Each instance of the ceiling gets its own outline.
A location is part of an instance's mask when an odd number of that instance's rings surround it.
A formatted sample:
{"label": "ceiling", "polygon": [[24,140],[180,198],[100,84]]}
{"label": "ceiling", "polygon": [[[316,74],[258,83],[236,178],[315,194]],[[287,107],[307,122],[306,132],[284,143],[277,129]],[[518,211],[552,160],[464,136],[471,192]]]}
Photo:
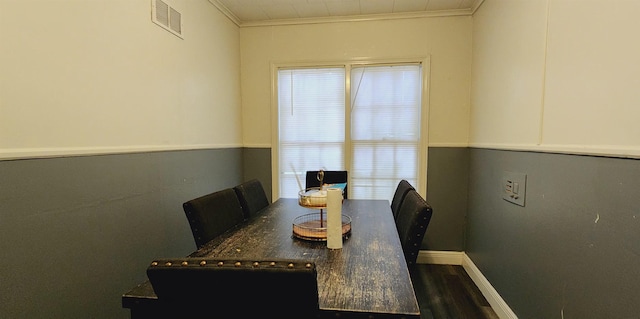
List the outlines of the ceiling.
{"label": "ceiling", "polygon": [[209,0],[239,26],[284,24],[303,23],[315,23],[323,21],[377,19],[425,16],[462,15],[471,15],[484,0]]}

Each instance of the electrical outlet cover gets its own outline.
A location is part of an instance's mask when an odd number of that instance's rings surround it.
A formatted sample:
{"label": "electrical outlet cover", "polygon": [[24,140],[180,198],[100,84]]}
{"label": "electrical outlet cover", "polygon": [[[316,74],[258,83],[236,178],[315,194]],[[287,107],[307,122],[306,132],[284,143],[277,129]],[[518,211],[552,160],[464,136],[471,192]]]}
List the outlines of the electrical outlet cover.
{"label": "electrical outlet cover", "polygon": [[506,171],[503,174],[502,182],[501,186],[502,190],[502,198],[507,201],[515,204],[521,206],[525,206],[526,185],[526,181],[527,175],[523,173],[519,173]]}

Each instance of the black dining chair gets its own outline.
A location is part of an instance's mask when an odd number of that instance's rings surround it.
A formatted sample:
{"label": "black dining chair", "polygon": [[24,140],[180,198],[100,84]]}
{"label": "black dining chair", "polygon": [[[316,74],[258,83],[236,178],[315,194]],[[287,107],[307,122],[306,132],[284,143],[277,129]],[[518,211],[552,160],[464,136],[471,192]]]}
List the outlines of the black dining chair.
{"label": "black dining chair", "polygon": [[401,204],[396,222],[396,226],[407,264],[410,267],[416,263],[418,253],[431,218],[433,213],[432,207],[427,203],[417,191],[413,190],[409,190]]}
{"label": "black dining chair", "polygon": [[207,313],[210,318],[316,318],[319,313],[317,274],[315,262],[303,260],[272,259],[262,260],[199,258],[190,257],[171,259],[166,258],[153,261],[147,269],[147,275],[155,293],[158,298],[158,313],[163,313],[168,318],[200,318]]}
{"label": "black dining chair", "polygon": [[256,179],[252,179],[233,188],[239,200],[243,210],[245,220],[255,215],[261,210],[269,205],[270,203],[260,181]]}
{"label": "black dining chair", "polygon": [[183,203],[183,208],[191,228],[196,245],[199,248],[208,242],[244,220],[244,214],[241,205],[235,192],[232,188],[227,188]]}
{"label": "black dining chair", "polygon": [[416,190],[406,179],[402,179],[398,184],[391,202],[391,209],[395,220],[397,217],[399,212],[400,206],[406,195],[410,190]]}
{"label": "black dining chair", "polygon": [[[348,175],[347,171],[324,171],[324,175],[323,184],[348,183]],[[313,187],[321,187],[320,182],[318,179],[318,171],[306,171],[305,186],[307,189]],[[348,184],[343,193],[343,198],[346,199],[348,198]]]}

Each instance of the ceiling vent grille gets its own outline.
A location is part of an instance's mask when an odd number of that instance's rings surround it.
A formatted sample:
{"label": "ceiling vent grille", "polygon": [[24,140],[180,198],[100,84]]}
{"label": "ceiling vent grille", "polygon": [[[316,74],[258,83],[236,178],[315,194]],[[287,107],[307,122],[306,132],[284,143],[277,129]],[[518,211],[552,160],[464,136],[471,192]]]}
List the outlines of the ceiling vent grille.
{"label": "ceiling vent grille", "polygon": [[151,0],[152,8],[152,21],[159,26],[182,39],[182,24],[181,13],[161,0]]}

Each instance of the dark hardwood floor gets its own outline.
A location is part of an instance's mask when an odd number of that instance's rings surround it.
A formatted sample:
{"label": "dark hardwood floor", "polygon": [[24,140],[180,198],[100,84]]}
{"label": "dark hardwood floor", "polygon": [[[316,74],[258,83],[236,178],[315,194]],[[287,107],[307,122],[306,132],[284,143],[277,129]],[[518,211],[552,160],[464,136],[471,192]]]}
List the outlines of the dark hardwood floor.
{"label": "dark hardwood floor", "polygon": [[480,291],[468,275],[462,266],[450,265],[417,264],[411,271],[412,280],[421,311],[421,319],[498,319],[498,317]]}

